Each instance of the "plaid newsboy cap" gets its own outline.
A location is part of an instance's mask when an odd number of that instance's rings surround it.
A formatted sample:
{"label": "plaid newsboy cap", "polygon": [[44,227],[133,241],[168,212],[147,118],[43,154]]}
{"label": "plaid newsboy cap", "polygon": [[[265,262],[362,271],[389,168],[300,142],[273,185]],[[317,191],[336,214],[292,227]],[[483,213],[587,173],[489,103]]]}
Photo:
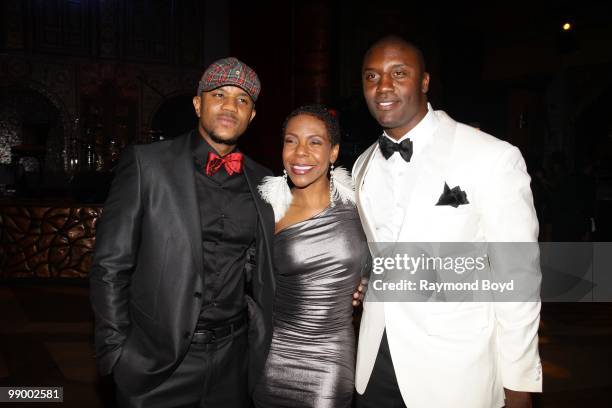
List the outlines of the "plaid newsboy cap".
{"label": "plaid newsboy cap", "polygon": [[256,101],[261,88],[260,80],[254,70],[239,60],[233,57],[228,57],[213,62],[205,71],[199,83],[198,90],[198,94],[216,89],[220,87],[229,85],[238,87],[246,91],[251,98]]}

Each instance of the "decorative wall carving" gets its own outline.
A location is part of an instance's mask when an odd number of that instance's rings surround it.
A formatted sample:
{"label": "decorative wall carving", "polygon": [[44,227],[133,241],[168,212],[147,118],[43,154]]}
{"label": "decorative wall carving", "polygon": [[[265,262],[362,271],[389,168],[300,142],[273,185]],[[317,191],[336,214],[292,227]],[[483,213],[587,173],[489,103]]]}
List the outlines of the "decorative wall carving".
{"label": "decorative wall carving", "polygon": [[91,263],[91,258],[95,240],[95,229],[96,221],[101,213],[101,207],[68,207],[13,205],[1,205],[0,210],[0,279],[25,277],[44,278],[63,278],[86,277]]}

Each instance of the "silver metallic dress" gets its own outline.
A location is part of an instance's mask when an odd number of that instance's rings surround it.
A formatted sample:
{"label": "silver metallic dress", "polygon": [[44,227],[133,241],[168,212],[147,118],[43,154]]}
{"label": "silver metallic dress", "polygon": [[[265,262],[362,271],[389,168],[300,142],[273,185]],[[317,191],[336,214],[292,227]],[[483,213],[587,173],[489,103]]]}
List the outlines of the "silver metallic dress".
{"label": "silver metallic dress", "polygon": [[323,408],[350,407],[354,388],[355,338],[352,322],[352,296],[362,275],[367,275],[370,264],[370,256],[366,241],[356,209],[353,205],[338,202],[335,207],[329,207],[314,217],[291,226],[281,231],[276,235],[274,247],[274,264],[277,283],[274,311],[274,328],[271,346],[263,374],[255,389],[254,402],[257,407],[304,407]]}

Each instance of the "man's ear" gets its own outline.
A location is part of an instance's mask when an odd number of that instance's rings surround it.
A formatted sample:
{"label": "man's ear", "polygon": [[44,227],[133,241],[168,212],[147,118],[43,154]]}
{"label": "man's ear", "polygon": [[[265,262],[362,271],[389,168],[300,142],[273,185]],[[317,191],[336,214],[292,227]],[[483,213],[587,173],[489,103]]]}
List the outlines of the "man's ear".
{"label": "man's ear", "polygon": [[195,112],[198,117],[200,117],[200,111],[201,101],[201,97],[199,96],[194,96],[192,100],[193,105],[195,109]]}
{"label": "man's ear", "polygon": [[429,88],[430,77],[429,73],[425,72],[423,75],[423,77],[421,83],[421,91],[424,95],[425,94],[428,92]]}
{"label": "man's ear", "polygon": [[251,114],[249,121],[250,124],[251,122],[254,118],[256,114],[256,112],[255,108],[253,108]]}

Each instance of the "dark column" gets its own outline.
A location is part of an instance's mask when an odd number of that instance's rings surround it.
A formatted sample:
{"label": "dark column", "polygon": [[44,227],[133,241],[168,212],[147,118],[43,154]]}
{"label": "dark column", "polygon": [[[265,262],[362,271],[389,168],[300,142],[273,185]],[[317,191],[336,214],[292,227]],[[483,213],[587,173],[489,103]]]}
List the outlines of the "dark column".
{"label": "dark column", "polygon": [[294,4],[293,15],[294,23],[293,27],[294,37],[293,55],[294,77],[293,85],[294,91],[294,105],[298,106],[308,103],[329,103],[331,94],[331,81],[332,35],[331,31],[332,23],[332,5],[328,2],[319,0]]}
{"label": "dark column", "polygon": [[280,171],[282,143],[280,134],[283,120],[293,107],[292,92],[292,55],[291,2],[275,2],[273,7],[265,7],[259,2],[231,2],[229,23],[230,45],[230,54],[242,60],[256,71],[262,83],[262,89],[256,104],[257,115],[240,141],[240,147],[254,159],[276,171]]}

